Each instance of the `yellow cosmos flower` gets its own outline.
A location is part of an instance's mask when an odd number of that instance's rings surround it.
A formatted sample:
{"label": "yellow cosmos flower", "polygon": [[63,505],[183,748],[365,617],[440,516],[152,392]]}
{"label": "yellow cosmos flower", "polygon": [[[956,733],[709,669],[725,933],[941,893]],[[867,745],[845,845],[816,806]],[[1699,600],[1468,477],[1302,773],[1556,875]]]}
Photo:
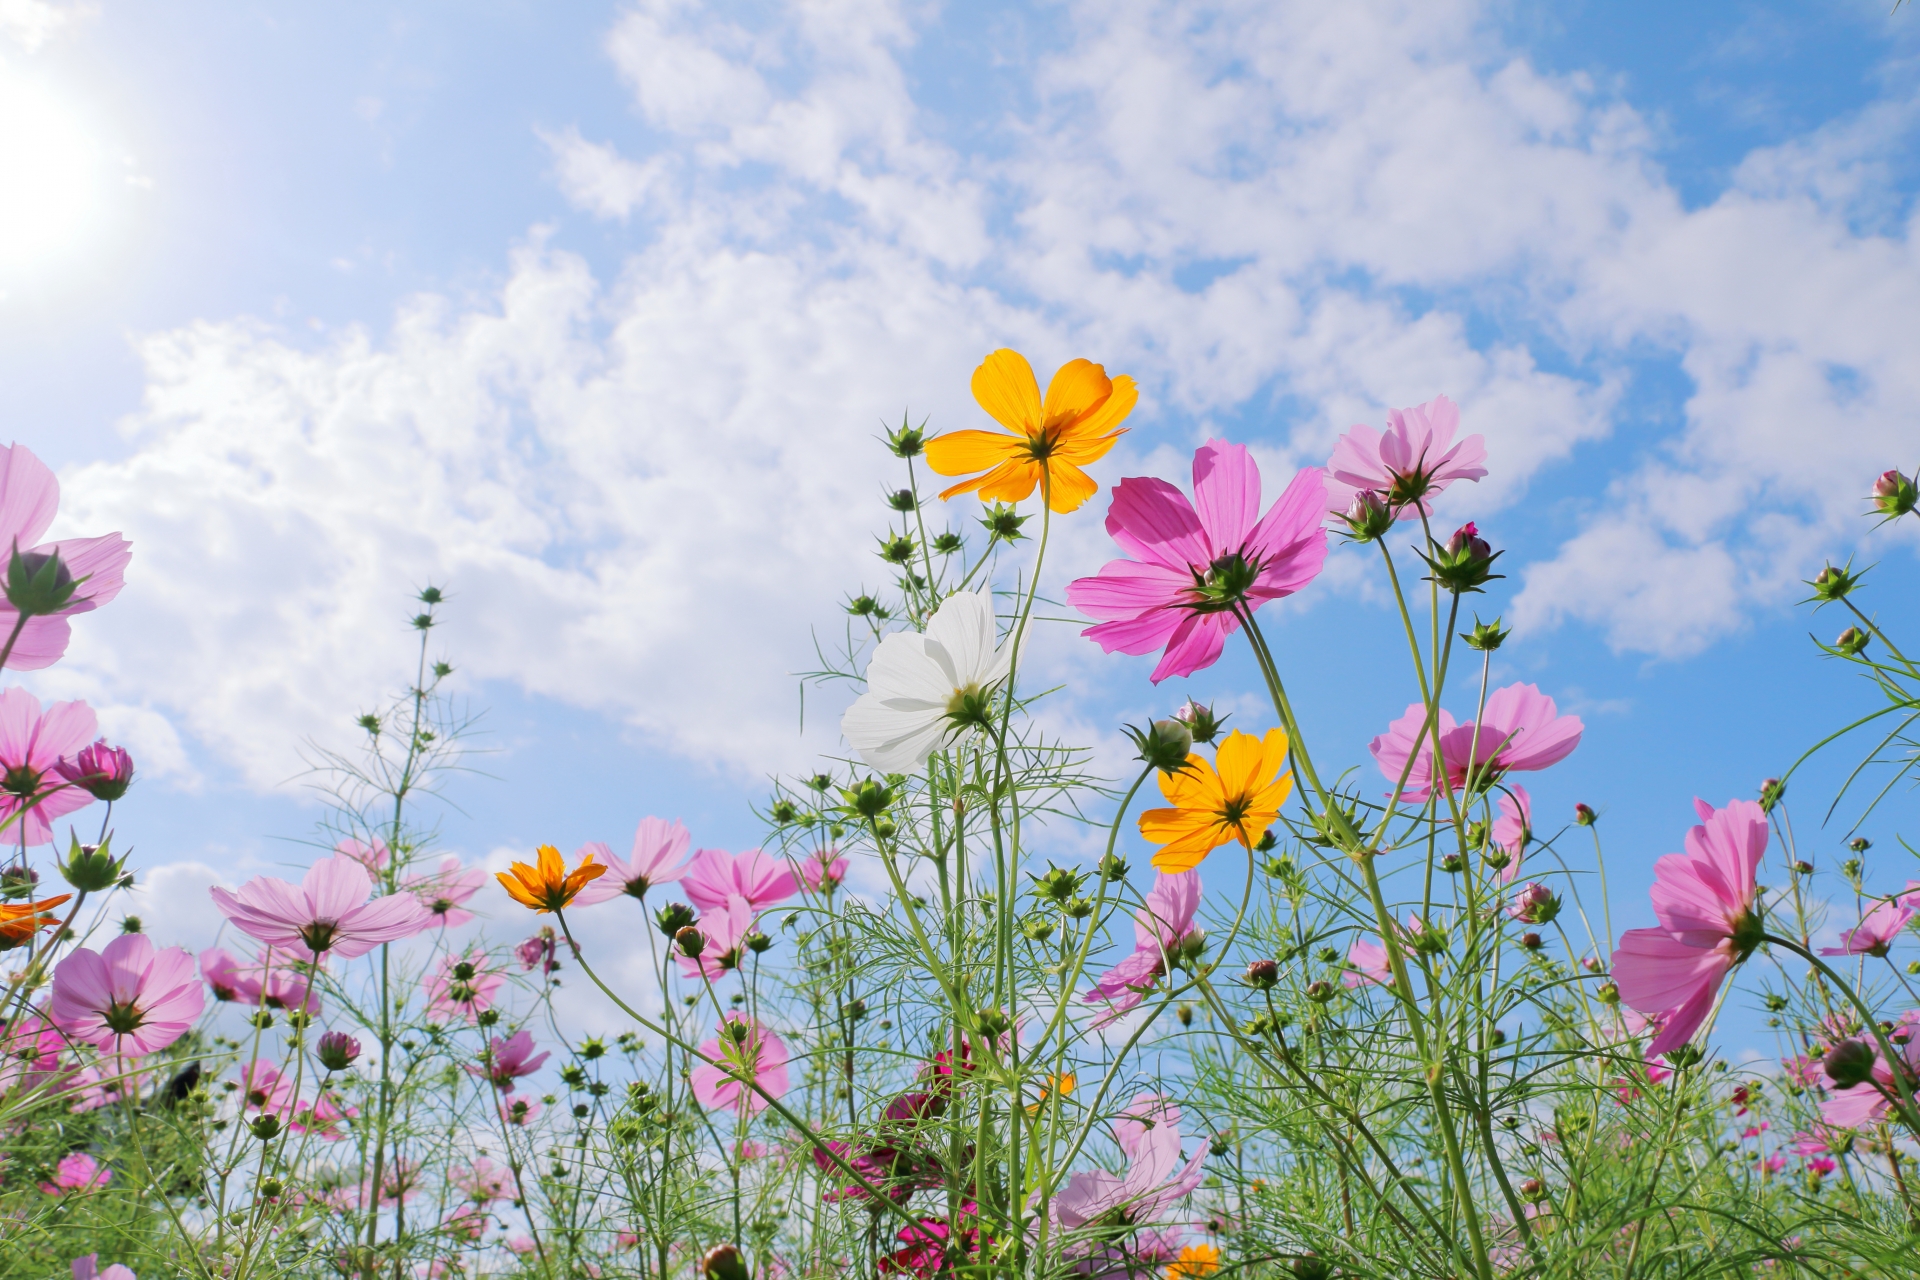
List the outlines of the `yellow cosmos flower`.
{"label": "yellow cosmos flower", "polygon": [[1069,1072],[1059,1075],[1049,1075],[1041,1087],[1038,1100],[1027,1107],[1028,1115],[1038,1115],[1052,1097],[1056,1095],[1063,1098],[1072,1094],[1077,1086],[1077,1074]]}
{"label": "yellow cosmos flower", "polygon": [[1210,1245],[1203,1244],[1184,1247],[1176,1260],[1169,1264],[1166,1271],[1167,1280],[1201,1280],[1219,1270],[1220,1253],[1218,1249]]}
{"label": "yellow cosmos flower", "polygon": [[496,878],[516,901],[541,913],[560,910],[570,903],[585,884],[603,874],[609,868],[594,861],[590,853],[583,853],[578,867],[569,874],[558,850],[549,844],[537,848],[537,866],[514,861],[507,873],[496,873]]}
{"label": "yellow cosmos flower", "polygon": [[976,491],[983,501],[1017,502],[1029,497],[1045,475],[1048,505],[1057,513],[1073,512],[1097,491],[1098,485],[1080,468],[1105,456],[1124,429],[1118,427],[1137,402],[1137,387],[1128,375],[1109,379],[1103,367],[1078,358],[1055,372],[1043,403],[1031,365],[1017,352],[1005,348],[991,353],[973,374],[972,389],[979,406],[1013,434],[967,429],[937,436],[924,445],[929,466],[940,475],[954,476],[985,472],[941,492],[941,499]]}
{"label": "yellow cosmos flower", "polygon": [[1235,838],[1249,848],[1275,819],[1291,792],[1293,778],[1286,770],[1289,740],[1283,730],[1274,727],[1262,740],[1236,730],[1221,743],[1216,753],[1217,768],[1197,754],[1187,756],[1188,769],[1173,775],[1162,774],[1159,782],[1164,796],[1175,807],[1149,810],[1139,818],[1139,830],[1148,841],[1163,846],[1151,861],[1156,869],[1169,873],[1181,873],[1198,865],[1211,850]]}

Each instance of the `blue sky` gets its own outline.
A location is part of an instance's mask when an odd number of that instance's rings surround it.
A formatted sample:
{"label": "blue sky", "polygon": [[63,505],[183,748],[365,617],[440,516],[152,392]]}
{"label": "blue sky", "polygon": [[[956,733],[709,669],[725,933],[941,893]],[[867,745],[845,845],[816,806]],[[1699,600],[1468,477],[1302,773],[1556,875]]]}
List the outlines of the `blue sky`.
{"label": "blue sky", "polygon": [[[1182,474],[1186,452],[1212,433],[1252,443],[1271,474],[1323,459],[1339,429],[1447,392],[1488,440],[1493,474],[1443,507],[1505,546],[1508,578],[1484,605],[1519,624],[1495,678],[1535,680],[1589,725],[1581,751],[1534,787],[1542,814],[1602,808],[1621,923],[1635,923],[1653,858],[1678,846],[1693,796],[1745,796],[1866,695],[1812,652],[1797,580],[1853,550],[1881,565],[1873,603],[1893,623],[1914,621],[1912,536],[1868,537],[1859,497],[1880,469],[1916,464],[1915,27],[1874,4],[1273,4],[1269,3],[449,5],[90,4],[2,1],[0,55],[0,158],[32,200],[0,233],[0,381],[6,433],[50,460],[67,486],[62,533],[125,529],[137,546],[127,591],[33,687],[93,701],[147,772],[121,817],[187,942],[205,939],[198,888],[304,859],[316,812],[293,778],[302,741],[337,742],[408,670],[407,592],[430,580],[450,589],[445,645],[463,695],[487,709],[488,774],[456,785],[443,835],[466,856],[626,836],[643,813],[685,817],[701,845],[749,846],[766,777],[833,748],[834,711],[816,704],[799,736],[793,679],[844,590],[881,579],[865,542],[890,472],[868,438],[907,406],[942,429],[976,424],[966,378],[986,350],[1013,344],[1045,369],[1082,354],[1141,380],[1134,432],[1096,474]],[[1381,594],[1346,555],[1277,626],[1320,750],[1346,765],[1409,699]],[[1115,752],[1117,721],[1172,706],[1189,688],[1146,686],[1147,662],[1103,658],[1063,628],[1039,658],[1067,689],[1056,716]],[[1096,504],[1061,538],[1061,571],[1085,572],[1105,557]],[[1236,656],[1190,685],[1230,700],[1254,687]],[[1797,785],[1805,829],[1833,772]]]}

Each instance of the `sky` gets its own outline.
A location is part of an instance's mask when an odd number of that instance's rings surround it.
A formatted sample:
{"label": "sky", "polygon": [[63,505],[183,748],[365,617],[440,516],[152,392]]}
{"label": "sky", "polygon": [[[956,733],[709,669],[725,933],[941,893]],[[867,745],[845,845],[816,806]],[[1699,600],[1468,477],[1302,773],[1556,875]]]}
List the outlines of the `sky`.
{"label": "sky", "polygon": [[[1507,576],[1473,604],[1515,626],[1492,679],[1534,681],[1588,726],[1579,752],[1533,784],[1538,827],[1554,831],[1580,800],[1602,811],[1617,929],[1644,922],[1652,860],[1679,847],[1695,797],[1748,796],[1870,697],[1808,640],[1845,626],[1798,603],[1827,558],[1874,564],[1867,603],[1894,628],[1915,621],[1913,534],[1872,529],[1862,498],[1879,471],[1917,464],[1916,17],[1875,3],[1003,3],[334,4],[323,9],[203,0],[157,6],[0,0],[0,434],[42,455],[62,477],[61,536],[123,530],[136,548],[125,593],[82,623],[65,662],[23,680],[43,697],[86,698],[142,768],[115,821],[145,879],[136,903],[190,946],[214,936],[204,888],[309,862],[321,810],[303,762],[353,741],[353,720],[407,685],[413,592],[434,583],[450,596],[434,646],[480,726],[475,772],[452,781],[438,823],[447,849],[493,865],[540,842],[625,844],[641,815],[684,818],[701,846],[754,846],[769,779],[839,751],[835,694],[797,690],[848,594],[884,581],[871,541],[899,473],[873,438],[907,414],[937,430],[984,425],[967,380],[987,351],[1012,345],[1046,372],[1081,355],[1138,379],[1141,405],[1095,479],[1184,474],[1192,448],[1215,436],[1251,445],[1276,491],[1297,466],[1322,464],[1341,430],[1446,393],[1488,445],[1490,475],[1446,495],[1441,522],[1478,521]],[[1347,769],[1413,696],[1388,597],[1367,557],[1349,549],[1269,622],[1321,757]],[[1263,728],[1252,668],[1237,654],[1192,679],[1148,685],[1151,660],[1104,656],[1062,623],[1035,642],[1035,671],[1062,688],[1045,714],[1121,769],[1120,725],[1200,696]],[[1790,792],[1805,857],[1835,862],[1851,821],[1820,819],[1850,759],[1822,755]],[[1059,528],[1050,570],[1061,583],[1109,556],[1098,499]],[[1903,880],[1897,803],[1868,823],[1878,875]]]}

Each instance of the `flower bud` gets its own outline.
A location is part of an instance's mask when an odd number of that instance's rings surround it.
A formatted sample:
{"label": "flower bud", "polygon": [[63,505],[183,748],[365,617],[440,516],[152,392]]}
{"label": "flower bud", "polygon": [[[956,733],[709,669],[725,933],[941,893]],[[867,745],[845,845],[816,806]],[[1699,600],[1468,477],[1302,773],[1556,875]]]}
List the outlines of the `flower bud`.
{"label": "flower bud", "polygon": [[1077,896],[1069,901],[1063,909],[1066,915],[1077,920],[1083,920],[1091,916],[1096,908],[1094,902],[1084,896]]}
{"label": "flower bud", "polygon": [[1054,905],[1064,907],[1079,896],[1085,879],[1084,874],[1055,866],[1043,875],[1029,875],[1034,882],[1033,896]]}
{"label": "flower bud", "polygon": [[1530,1203],[1538,1202],[1545,1198],[1545,1189],[1540,1180],[1533,1178],[1527,1178],[1520,1185],[1518,1189],[1519,1193],[1524,1200]]}
{"label": "flower bud", "polygon": [[1337,992],[1337,988],[1331,983],[1324,980],[1316,980],[1308,985],[1305,992],[1308,999],[1316,1004],[1324,1004],[1332,1000]]}
{"label": "flower bud", "polygon": [[1185,1001],[1176,1006],[1175,1013],[1176,1019],[1182,1027],[1191,1027],[1194,1015],[1193,1007]]}
{"label": "flower bud", "polygon": [[1870,634],[1855,627],[1849,627],[1838,636],[1833,647],[1846,657],[1858,656],[1866,649],[1870,640]]}
{"label": "flower bud", "polygon": [[1588,956],[1581,961],[1581,965],[1590,973],[1599,974],[1605,969],[1603,963],[1598,957]]}
{"label": "flower bud", "polygon": [[319,1038],[316,1048],[316,1055],[322,1066],[329,1071],[340,1071],[348,1069],[360,1056],[362,1047],[356,1038],[343,1031],[328,1031]]}
{"label": "flower bud", "polygon": [[773,946],[773,939],[768,935],[758,930],[754,930],[745,936],[743,940],[748,949],[757,954],[763,954]]}
{"label": "flower bud", "polygon": [[1479,537],[1476,525],[1469,521],[1454,533],[1445,546],[1424,557],[1432,571],[1432,580],[1455,594],[1479,592],[1486,582],[1501,576],[1491,573],[1491,565],[1502,553],[1493,551],[1484,539]]}
{"label": "flower bud", "polygon": [[874,778],[869,777],[842,791],[846,809],[864,819],[873,820],[888,809],[894,800],[892,790],[884,783]]}
{"label": "flower bud", "polygon": [[1531,924],[1544,925],[1556,918],[1561,905],[1559,898],[1552,891],[1537,883],[1528,883],[1508,909],[1512,919]]}
{"label": "flower bud", "polygon": [[1792,865],[1792,869],[1796,874],[1803,875],[1809,875],[1813,873],[1815,869],[1812,863],[1804,859],[1800,859],[1795,861]]}
{"label": "flower bud", "polygon": [[1313,1254],[1305,1254],[1294,1259],[1291,1268],[1294,1280],[1333,1280],[1335,1274],[1332,1262]]}
{"label": "flower bud", "polygon": [[1602,1003],[1610,1006],[1617,1005],[1620,1000],[1620,993],[1616,984],[1609,982],[1601,985],[1596,992],[1596,996]]}
{"label": "flower bud", "polygon": [[1538,932],[1527,932],[1522,935],[1520,942],[1523,948],[1533,951],[1538,951],[1544,947],[1544,940]]}
{"label": "flower bud", "polygon": [[689,925],[678,929],[673,936],[674,943],[681,953],[689,958],[699,958],[706,945],[705,935],[696,927]]}
{"label": "flower bud", "polygon": [[1193,734],[1187,725],[1177,719],[1163,719],[1154,722],[1144,731],[1128,726],[1124,729],[1136,746],[1139,759],[1171,777],[1182,771],[1192,750]]}
{"label": "flower bud", "polygon": [[1851,573],[1848,567],[1836,567],[1828,564],[1808,585],[1813,589],[1813,600],[1824,603],[1842,600],[1859,584],[1860,577]]}
{"label": "flower bud", "polygon": [[68,782],[87,792],[97,800],[112,802],[122,798],[130,786],[134,771],[133,759],[125,749],[111,746],[103,738],[83,748],[70,760],[64,760],[56,765],[57,772]]}
{"label": "flower bud", "polygon": [[1102,858],[1098,868],[1101,879],[1109,883],[1124,880],[1129,870],[1127,862],[1117,854],[1107,854]]}
{"label": "flower bud", "polygon": [[1354,541],[1365,542],[1376,540],[1390,530],[1395,522],[1394,514],[1380,494],[1371,490],[1361,490],[1356,493],[1348,508],[1342,516]]}
{"label": "flower bud", "polygon": [[1764,812],[1770,813],[1784,796],[1787,785],[1777,778],[1768,778],[1763,781],[1760,791],[1759,803]]}
{"label": "flower bud", "polygon": [[980,1033],[990,1038],[997,1038],[1005,1033],[1012,1024],[1005,1011],[996,1009],[980,1010],[976,1016],[976,1023]]}
{"label": "flower bud", "polygon": [[914,492],[910,489],[900,489],[890,494],[887,500],[888,506],[894,511],[904,513],[911,512],[917,509],[918,504]]}
{"label": "flower bud", "polygon": [[726,1035],[736,1044],[744,1044],[751,1034],[751,1030],[747,1023],[738,1019],[729,1021],[726,1025]]}
{"label": "flower bud", "polygon": [[1023,539],[1022,527],[1029,517],[1018,514],[1015,508],[1001,503],[996,504],[982,515],[980,522],[989,534],[991,540],[1013,543]]}
{"label": "flower bud", "polygon": [[895,456],[904,460],[917,456],[923,451],[925,437],[924,422],[920,428],[912,427],[909,420],[904,417],[900,428],[888,433],[887,442],[889,448]]}
{"label": "flower bud", "polygon": [[0,900],[15,900],[34,896],[39,882],[39,874],[31,868],[15,865],[0,871]]}
{"label": "flower bud", "polygon": [[683,929],[693,924],[697,917],[692,908],[683,903],[674,902],[665,905],[656,911],[654,918],[658,927],[665,936],[672,937],[676,935]]}
{"label": "flower bud", "polygon": [[1864,1039],[1850,1038],[1835,1044],[1823,1058],[1823,1069],[1837,1089],[1849,1089],[1870,1080],[1877,1057],[1876,1049]]}
{"label": "flower bud", "polygon": [[1577,803],[1575,807],[1575,816],[1576,824],[1580,826],[1592,826],[1597,820],[1597,815],[1591,807],[1584,803]]}
{"label": "flower bud", "polygon": [[1191,929],[1179,939],[1175,957],[1176,962],[1184,966],[1190,965],[1197,961],[1205,951],[1207,944],[1207,937],[1204,931],[1199,929]]}
{"label": "flower bud", "polygon": [[110,848],[110,838],[98,846],[81,844],[76,835],[71,837],[71,847],[67,858],[58,864],[62,877],[76,889],[87,893],[102,892],[115,886],[124,875],[124,866],[113,858]]}
{"label": "flower bud", "polygon": [[271,1141],[281,1133],[281,1123],[278,1117],[270,1112],[255,1118],[248,1123],[253,1136],[263,1142]]}
{"label": "flower bud", "polygon": [[1872,847],[1870,840],[1864,837],[1856,837],[1848,842],[1848,848],[1856,854],[1863,854]]}
{"label": "flower bud", "polygon": [[1205,744],[1214,743],[1228,716],[1217,716],[1211,706],[1204,706],[1190,699],[1174,712],[1173,718],[1184,725],[1190,730],[1193,741]]}
{"label": "flower bud", "polygon": [[1464,861],[1458,853],[1448,853],[1440,861],[1439,866],[1442,871],[1449,874],[1458,874],[1463,870],[1465,865]]}
{"label": "flower bud", "polygon": [[6,600],[22,617],[47,616],[62,612],[71,602],[79,584],[73,577],[58,551],[21,553],[16,542],[11,553],[4,588]]}
{"label": "flower bud", "polygon": [[1259,959],[1251,962],[1246,969],[1246,983],[1257,990],[1269,990],[1277,984],[1278,965],[1276,961],[1271,959]]}
{"label": "flower bud", "polygon": [[1460,634],[1469,647],[1478,651],[1489,652],[1499,649],[1511,631],[1502,627],[1502,621],[1498,616],[1492,623],[1483,623],[1477,617],[1472,632]]}
{"label": "flower bud", "polygon": [[702,1258],[701,1269],[705,1280],[750,1280],[750,1274],[737,1248],[729,1243],[711,1248]]}
{"label": "flower bud", "polygon": [[1896,469],[1890,469],[1875,480],[1872,492],[1872,500],[1879,513],[1890,520],[1913,511],[1920,496],[1913,481]]}

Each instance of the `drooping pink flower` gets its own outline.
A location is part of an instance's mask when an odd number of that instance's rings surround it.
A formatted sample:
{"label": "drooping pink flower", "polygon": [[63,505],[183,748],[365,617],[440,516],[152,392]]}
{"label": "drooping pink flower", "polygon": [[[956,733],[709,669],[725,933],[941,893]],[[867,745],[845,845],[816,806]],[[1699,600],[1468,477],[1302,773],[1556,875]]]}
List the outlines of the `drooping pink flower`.
{"label": "drooping pink flower", "polygon": [[1202,888],[1197,868],[1175,874],[1159,873],[1135,919],[1136,947],[1131,953],[1099,977],[1094,986],[1081,997],[1084,1003],[1107,1006],[1094,1025],[1102,1027],[1141,1004],[1147,994],[1167,972],[1168,961],[1178,956],[1192,931]]}
{"label": "drooping pink flower", "polygon": [[484,1155],[474,1158],[470,1163],[454,1167],[447,1176],[449,1184],[464,1192],[468,1198],[476,1203],[485,1204],[510,1197],[514,1192],[514,1182],[511,1170],[496,1165]]}
{"label": "drooping pink flower", "polygon": [[73,1280],[137,1280],[136,1274],[124,1264],[111,1264],[103,1269],[98,1266],[97,1252],[73,1259],[70,1268]]}
{"label": "drooping pink flower", "polygon": [[1324,477],[1318,468],[1304,468],[1262,517],[1260,470],[1244,446],[1213,439],[1196,451],[1192,465],[1194,500],[1166,481],[1149,477],[1126,477],[1114,489],[1105,529],[1131,558],[1110,561],[1096,575],[1073,581],[1066,590],[1069,604],[1100,622],[1082,632],[1106,651],[1139,655],[1166,650],[1149,678],[1156,683],[1172,675],[1186,676],[1213,664],[1240,623],[1232,609],[1257,610],[1265,603],[1300,591],[1318,575],[1326,556]]}
{"label": "drooping pink flower", "polygon": [[[38,569],[49,556],[57,555],[68,579],[78,584],[73,596],[58,614],[32,617],[25,623],[4,665],[19,670],[39,670],[51,665],[63,655],[70,641],[70,618],[110,602],[124,586],[124,574],[131,557],[131,546],[120,533],[39,543],[57,513],[60,485],[50,469],[25,447],[18,444],[0,449],[0,575],[4,574],[14,552],[20,552],[30,570]],[[19,623],[19,611],[0,597],[0,644]]]}
{"label": "drooping pink flower", "polygon": [[110,1170],[102,1166],[90,1155],[84,1152],[74,1152],[57,1162],[52,1180],[40,1183],[39,1188],[44,1194],[59,1195],[90,1190],[107,1185],[113,1176]]}
{"label": "drooping pink flower", "polygon": [[490,1216],[482,1207],[471,1204],[456,1206],[441,1222],[441,1229],[453,1239],[471,1242],[476,1241],[483,1235],[490,1221]]}
{"label": "drooping pink flower", "polygon": [[551,1055],[547,1050],[534,1055],[534,1042],[530,1032],[523,1029],[505,1039],[494,1037],[482,1054],[481,1062],[477,1065],[469,1064],[464,1068],[471,1074],[487,1079],[503,1092],[511,1092],[515,1081],[538,1070]]}
{"label": "drooping pink flower", "polygon": [[1547,922],[1558,909],[1558,899],[1550,889],[1535,882],[1530,882],[1515,897],[1508,907],[1509,916],[1518,921],[1537,924]]}
{"label": "drooping pink flower", "polygon": [[1531,813],[1530,796],[1524,787],[1514,784],[1503,791],[1498,801],[1498,816],[1492,826],[1490,835],[1491,843],[1510,858],[1500,875],[1502,883],[1510,883],[1518,877],[1527,845],[1531,842]]}
{"label": "drooping pink flower", "polygon": [[472,921],[476,916],[463,906],[487,883],[489,873],[483,868],[464,868],[458,855],[444,855],[436,873],[407,878],[401,886],[413,894],[432,915],[436,924],[445,927],[458,927]]}
{"label": "drooping pink flower", "polygon": [[120,799],[130,787],[134,772],[132,757],[124,748],[111,746],[102,738],[78,750],[74,756],[59,763],[56,768],[63,779],[84,790],[96,799],[111,802]]}
{"label": "drooping pink flower", "polygon": [[424,979],[423,985],[428,998],[427,1015],[429,1019],[443,1021],[457,1016],[469,1023],[476,1023],[480,1013],[492,1007],[495,995],[506,980],[505,975],[489,967],[489,959],[484,952],[475,951],[459,956],[444,956],[435,971]]}
{"label": "drooping pink flower", "polygon": [[1151,1223],[1199,1185],[1209,1145],[1199,1141],[1192,1157],[1181,1166],[1180,1109],[1164,1095],[1144,1091],[1136,1096],[1113,1123],[1114,1136],[1129,1164],[1124,1174],[1097,1169],[1072,1174],[1051,1201],[1050,1212],[1058,1226],[1069,1230],[1088,1226],[1119,1212],[1131,1223]]}
{"label": "drooping pink flower", "polygon": [[744,941],[754,928],[755,914],[747,900],[736,895],[723,907],[707,910],[700,916],[695,925],[705,942],[698,957],[689,957],[683,952],[675,952],[683,975],[715,981],[738,969],[744,958]]}
{"label": "drooping pink flower", "polygon": [[680,866],[690,843],[690,834],[680,822],[646,817],[638,825],[630,857],[625,861],[618,859],[605,844],[593,842],[582,849],[593,851],[595,860],[607,866],[609,870],[585,885],[575,897],[575,906],[591,905],[625,895],[642,901],[649,888],[679,880],[692,865]]}
{"label": "drooping pink flower", "polygon": [[1432,499],[1456,480],[1478,480],[1486,475],[1484,440],[1477,434],[1453,441],[1459,425],[1458,405],[1442,394],[1424,405],[1388,411],[1388,429],[1383,435],[1365,424],[1356,424],[1339,438],[1327,467],[1326,510],[1343,516],[1361,493],[1375,493],[1400,521],[1431,513]]}
{"label": "drooping pink flower", "polygon": [[239,929],[267,945],[318,959],[324,954],[353,959],[384,943],[409,937],[432,925],[435,918],[414,896],[402,892],[367,901],[373,887],[363,866],[352,858],[337,854],[314,863],[298,887],[274,877],[257,877],[233,892],[216,886],[209,891],[216,905]]}
{"label": "drooping pink flower", "polygon": [[719,850],[697,851],[682,870],[680,881],[689,901],[703,912],[723,909],[734,898],[742,900],[757,914],[796,895],[800,891],[793,869],[784,862],[755,849],[734,856]]}
{"label": "drooping pink flower", "polygon": [[51,842],[53,821],[93,802],[92,794],[62,776],[56,766],[89,744],[97,732],[97,716],[84,701],[52,702],[43,710],[40,701],[21,687],[9,687],[0,693],[0,822],[11,818],[0,831],[0,842],[35,846]]}
{"label": "drooping pink flower", "polygon": [[204,1009],[205,997],[191,956],[178,946],[158,951],[145,934],[124,934],[110,942],[99,953],[80,947],[56,966],[50,1009],[54,1020],[66,1033],[113,1054],[143,1056],[168,1046],[185,1033]]}
{"label": "drooping pink flower", "polygon": [[1664,855],[1655,865],[1656,880],[1650,894],[1660,927],[1625,932],[1609,966],[1624,1003],[1645,1015],[1667,1015],[1647,1052],[1651,1059],[1687,1043],[1703,1023],[1724,978],[1759,942],[1765,930],[1755,909],[1757,869],[1767,847],[1767,814],[1753,801],[1735,800],[1719,811],[1696,799],[1696,810],[1703,822],[1688,832],[1685,853]]}
{"label": "drooping pink flower", "polygon": [[259,1002],[261,991],[258,979],[242,970],[234,956],[223,948],[210,946],[199,954],[200,973],[217,1001],[255,1004]]}
{"label": "drooping pink flower", "polygon": [[[1481,721],[1458,724],[1444,708],[1439,711],[1440,744],[1448,785],[1456,790],[1467,784],[1470,761],[1476,788],[1490,785],[1510,772],[1543,770],[1565,758],[1579,743],[1584,727],[1579,717],[1558,715],[1556,702],[1532,684],[1513,684],[1495,691],[1487,699]],[[1402,796],[1412,802],[1426,799],[1433,780],[1432,730],[1426,727],[1425,706],[1414,704],[1382,734],[1371,741],[1369,749],[1384,777],[1397,784],[1404,770],[1408,779]]]}
{"label": "drooping pink flower", "polygon": [[286,964],[273,964],[256,972],[259,978],[258,1003],[265,1008],[290,1010],[299,1009],[310,1015],[317,1016],[322,1012],[322,1002],[309,976]]}
{"label": "drooping pink flower", "polygon": [[1346,960],[1348,965],[1342,976],[1343,985],[1351,990],[1364,985],[1388,985],[1392,982],[1388,953],[1383,945],[1362,939],[1351,944]]}
{"label": "drooping pink flower", "polygon": [[514,954],[520,964],[522,972],[529,972],[539,967],[545,976],[559,969],[557,958],[558,936],[550,926],[543,926],[538,933],[530,937],[514,948]]}
{"label": "drooping pink flower", "polygon": [[822,846],[800,862],[801,879],[809,891],[815,893],[831,893],[843,882],[849,867],[848,859],[840,855],[836,846]]}
{"label": "drooping pink flower", "polygon": [[1885,956],[1893,943],[1915,914],[1914,907],[1883,899],[1875,903],[1854,928],[1842,933],[1840,946],[1821,948],[1821,955],[1865,954],[1877,957]]}
{"label": "drooping pink flower", "polygon": [[699,1045],[699,1054],[710,1060],[694,1067],[689,1076],[694,1097],[707,1109],[739,1108],[749,1115],[761,1113],[770,1103],[761,1090],[775,1098],[783,1097],[789,1086],[788,1051],[782,1040],[770,1029],[738,1012],[730,1010],[716,1037]]}

